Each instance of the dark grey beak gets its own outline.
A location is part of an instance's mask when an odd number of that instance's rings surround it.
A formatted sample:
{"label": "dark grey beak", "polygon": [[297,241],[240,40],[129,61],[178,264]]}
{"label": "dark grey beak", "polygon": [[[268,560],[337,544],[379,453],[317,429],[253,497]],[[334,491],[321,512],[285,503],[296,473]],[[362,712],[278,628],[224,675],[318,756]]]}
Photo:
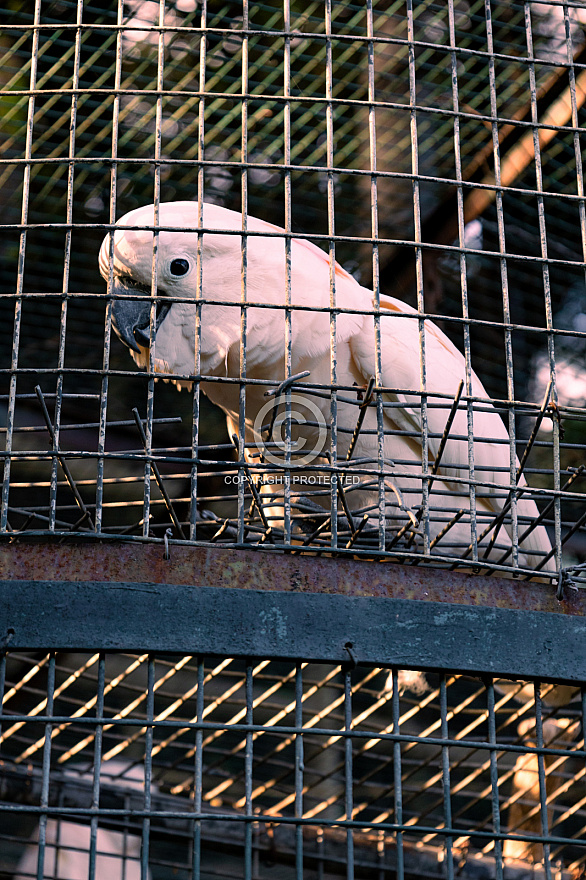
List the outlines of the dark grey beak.
{"label": "dark grey beak", "polygon": [[[140,352],[139,345],[148,348],[150,343],[150,321],[152,301],[145,289],[127,282],[120,278],[115,280],[113,294],[117,297],[140,296],[140,299],[132,299],[122,298],[113,300],[112,313],[112,326],[123,343],[128,347],[136,352]],[[162,305],[159,301],[156,312],[155,333],[170,309],[171,303]]]}

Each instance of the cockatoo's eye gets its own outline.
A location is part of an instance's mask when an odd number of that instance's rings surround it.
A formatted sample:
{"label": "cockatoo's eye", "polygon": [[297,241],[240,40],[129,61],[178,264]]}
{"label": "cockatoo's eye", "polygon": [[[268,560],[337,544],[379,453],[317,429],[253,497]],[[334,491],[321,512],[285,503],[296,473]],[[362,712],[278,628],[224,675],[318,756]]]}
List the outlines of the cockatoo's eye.
{"label": "cockatoo's eye", "polygon": [[182,258],[178,258],[173,260],[170,264],[170,271],[173,276],[179,277],[185,275],[189,271],[190,267],[188,260]]}

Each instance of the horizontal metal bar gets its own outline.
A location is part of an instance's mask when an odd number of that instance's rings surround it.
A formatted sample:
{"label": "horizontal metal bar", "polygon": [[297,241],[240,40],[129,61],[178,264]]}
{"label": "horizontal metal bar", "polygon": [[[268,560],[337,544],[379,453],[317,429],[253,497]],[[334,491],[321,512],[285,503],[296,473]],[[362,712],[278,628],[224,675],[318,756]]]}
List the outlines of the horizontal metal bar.
{"label": "horizontal metal bar", "polygon": [[[117,530],[114,534],[111,527],[100,533],[77,530],[69,525],[56,530],[26,528],[26,537],[65,540],[80,538],[84,540],[106,541],[111,534],[112,543],[127,535],[124,540],[141,546],[146,543],[163,544],[165,538],[158,538],[151,535],[131,535],[127,529]],[[374,545],[363,548],[352,546],[351,548],[339,547],[334,551],[337,558],[347,561],[352,559],[371,562],[375,560],[387,562],[389,555],[395,560],[417,566],[423,562],[421,555],[417,550],[392,549],[392,553],[378,549]],[[255,552],[299,553],[303,551],[312,557],[317,550],[326,552],[332,547],[329,538],[325,540],[315,539],[315,546],[302,546],[298,543],[288,543],[277,541],[272,545],[261,544],[258,539],[266,533],[260,525],[247,525],[245,530],[256,537]],[[472,565],[475,571],[495,572],[505,577],[511,571],[510,566],[499,564],[486,559],[479,563],[473,563],[459,555],[450,555],[446,553],[438,557],[430,557],[429,564],[450,566],[456,569]],[[252,542],[245,540],[240,542],[235,538],[222,543],[222,549],[241,551],[250,549]],[[520,566],[515,569],[515,576],[529,580],[537,575],[534,569]],[[20,538],[20,533],[8,531],[1,536],[11,544]],[[215,546],[214,540],[197,542],[197,548],[207,550]],[[234,527],[234,536],[236,536],[238,519],[229,519],[224,522]],[[556,576],[538,572],[537,576],[552,578]],[[169,545],[177,546],[178,541],[168,541]],[[215,526],[220,526],[222,520],[218,518],[215,522]],[[184,546],[195,546],[188,542],[184,542]],[[280,534],[284,537],[281,529]]]}
{"label": "horizontal metal bar", "polygon": [[[64,457],[69,461],[76,460],[96,460],[125,461],[145,464],[158,463],[196,465],[208,466],[219,463],[222,469],[214,471],[218,476],[226,472],[235,473],[238,467],[238,462],[219,462],[207,458],[171,456],[133,452],[90,452],[77,450],[68,452]],[[360,467],[360,471],[349,469],[343,461],[341,465],[312,465],[304,468],[304,477],[299,480],[299,485],[313,488],[330,484],[318,479],[317,475],[329,474],[347,476],[351,474],[358,474],[362,477],[378,477],[378,471],[373,468]],[[583,493],[533,487],[523,487],[518,491],[535,499],[561,498],[574,502],[582,502]],[[470,486],[495,490],[497,495],[505,496],[507,487],[500,483],[478,479],[472,480],[451,475],[450,482],[455,486],[466,488]],[[52,460],[52,453],[39,451],[24,451],[0,452],[0,460],[25,461],[36,461],[43,462]],[[274,466],[273,470],[260,465],[252,464],[248,465],[253,475],[264,476],[265,483],[270,484],[271,473],[279,477],[283,472],[295,473],[295,462],[289,465]],[[410,480],[414,490],[421,483],[422,475],[396,466],[393,473],[395,477]],[[448,490],[439,492],[435,493],[451,498],[460,493]],[[408,462],[397,459],[393,464],[406,466]],[[410,432],[397,432],[397,436],[406,435],[411,436]]]}
{"label": "horizontal metal bar", "polygon": [[[264,386],[270,389],[275,387],[276,381],[268,379],[220,377],[201,373],[181,373],[165,374],[155,371],[134,371],[68,368],[62,370],[23,368],[8,368],[0,373],[19,374],[36,374],[44,373],[51,375],[58,373],[69,374],[130,376],[162,379],[171,375],[173,381],[186,379],[191,381],[246,386]],[[480,397],[462,394],[462,401],[476,404],[474,412],[515,411],[516,415],[532,415],[539,412],[540,404],[522,400]],[[299,383],[295,385],[295,391],[304,391],[323,399],[329,399],[331,391],[347,391],[354,394],[362,389],[357,387],[330,382],[321,384]],[[383,385],[375,387],[376,392],[384,394],[407,394],[420,398],[429,393],[416,389],[410,389]],[[582,421],[586,416],[584,408],[560,405],[556,405],[556,413]],[[428,409],[447,409],[446,404],[432,402],[438,400],[452,401],[452,395],[435,390],[426,405]],[[357,396],[353,399],[337,395],[339,401],[359,407],[361,403]],[[99,399],[99,395],[64,394],[62,398],[73,399],[78,398]],[[386,400],[382,403],[385,409],[401,408],[403,404]],[[16,400],[35,400],[37,395],[17,394]],[[212,448],[224,448],[233,449],[233,444],[214,444]],[[562,444],[567,448],[583,448],[582,444]],[[152,424],[169,423],[169,419],[154,419]],[[551,446],[547,441],[535,441],[535,445]],[[509,441],[490,438],[493,443],[508,443]],[[515,443],[525,446],[526,439],[516,439]],[[555,335],[556,331],[549,331],[544,328],[542,333]],[[7,400],[9,395],[0,394],[0,401]],[[124,422],[108,422],[107,425],[120,425]],[[398,434],[411,434],[416,432],[397,431]],[[457,320],[442,317],[442,321]],[[24,429],[15,427],[14,432]],[[56,396],[47,394],[47,398]],[[92,427],[92,423],[88,423],[87,427]],[[507,326],[498,324],[499,328]],[[355,313],[347,309],[347,313]]]}
{"label": "horizontal metal bar", "polygon": [[[401,831],[415,837],[426,834],[457,837],[463,834],[470,834],[469,829],[462,827],[437,826],[420,824],[416,825],[388,822],[370,822],[362,820],[291,817],[280,815],[277,823],[284,825],[335,828],[393,832]],[[132,817],[136,819],[145,818],[167,820],[178,820],[216,822],[227,821],[240,824],[262,822],[272,824],[278,819],[271,812],[243,813],[179,810],[170,814],[164,810],[138,808],[132,812]],[[127,819],[128,809],[89,807],[42,806],[6,805],[0,804],[0,812],[25,815],[30,814],[53,816],[72,819],[95,816],[101,819],[115,818]],[[532,842],[540,841],[580,847],[586,845],[586,839],[561,837],[556,835],[539,836],[488,831],[476,828],[472,835],[486,841],[503,840],[524,840]]]}
{"label": "horizontal metal bar", "polygon": [[[476,122],[499,123],[521,128],[560,132],[582,132],[586,129],[577,125],[558,125],[547,122],[535,122],[508,117],[452,110],[442,107],[377,100],[342,98],[325,98],[317,95],[305,96],[301,95],[287,96],[275,94],[178,90],[156,88],[148,89],[130,88],[126,89],[96,88],[40,88],[36,89],[0,89],[0,96],[12,97],[44,97],[57,95],[74,97],[95,96],[111,97],[126,96],[145,96],[157,98],[169,96],[189,98],[193,100],[208,99],[225,99],[233,101],[285,104],[306,104],[310,106],[321,105],[325,107],[357,107],[398,110],[406,113],[412,110],[425,115],[472,120]],[[61,160],[66,164],[74,165],[77,160],[73,157]],[[29,164],[42,163],[42,160],[30,159]],[[168,164],[166,160],[159,160],[159,164]],[[335,168],[336,173],[340,173],[340,168]],[[464,182],[457,181],[459,186]],[[189,160],[195,164],[197,160]],[[446,55],[451,50],[446,49]],[[578,70],[580,65],[574,65]],[[150,161],[157,162],[156,158]]]}
{"label": "horizontal metal bar", "polygon": [[[586,268],[586,260],[569,260],[508,252],[486,251],[423,241],[419,243],[409,239],[373,239],[369,237],[348,236],[306,235],[271,233],[261,233],[266,238],[318,241],[327,243],[337,241],[348,243],[409,247],[443,253],[464,254],[514,262],[553,266],[567,266],[578,269]],[[69,292],[53,291],[55,292],[9,293],[2,294],[6,298],[21,300],[40,298],[45,299],[55,298],[68,300],[78,298],[113,301],[120,300],[138,300],[144,298],[143,294],[126,294],[122,296],[114,296],[110,293]],[[372,313],[370,309],[358,309],[305,306],[294,304],[289,305],[251,301],[243,304],[245,308],[253,308],[315,312],[368,315]],[[549,332],[544,328],[507,322],[497,322],[471,318],[462,318],[441,314],[442,321],[475,326],[495,326],[540,333]],[[114,230],[115,226],[88,224],[45,223],[26,227],[19,224],[0,224],[0,230],[23,231],[33,229],[58,229],[62,231],[100,228]],[[441,316],[436,313],[393,313],[400,318],[425,317],[435,321]],[[180,229],[160,226],[155,228],[159,231],[194,232],[193,228]],[[575,337],[584,331],[558,330],[554,332]],[[194,298],[172,296],[172,302],[188,301],[195,304]],[[241,236],[254,235],[254,233],[233,232],[226,230],[224,234]],[[214,300],[208,297],[198,300],[202,305],[214,304]],[[388,315],[384,307],[375,314]],[[53,368],[52,373],[59,373],[64,368]],[[160,296],[150,296],[153,302],[159,301]],[[222,305],[242,305],[221,301]],[[532,194],[525,190],[523,195]]]}
{"label": "horizontal metal bar", "polygon": [[[295,852],[296,825],[278,824],[273,821],[260,827],[263,836],[253,838],[253,849],[262,853],[267,862],[287,860],[287,854]],[[317,825],[307,827],[306,834],[313,830],[319,834],[322,844],[319,852],[307,845],[305,840],[303,856],[305,865],[338,865],[341,874],[347,866],[346,846],[337,830]],[[229,817],[202,825],[201,846],[217,854],[218,850],[232,852],[240,856],[246,830],[246,823],[232,823]],[[386,872],[395,871],[396,866],[395,847],[387,847],[383,861],[379,852],[375,852],[369,836],[356,834],[354,867],[365,867],[380,874],[382,864]],[[406,838],[404,847],[407,865],[419,876],[435,876],[437,869],[437,848]],[[59,780],[51,789],[50,798],[61,796],[61,801],[70,804],[79,803],[82,792],[79,783]],[[193,841],[193,818],[177,819],[174,808],[167,815],[171,820],[175,846],[183,837]],[[141,819],[128,816],[121,820],[100,815],[100,828],[125,829],[141,829]],[[459,851],[455,857],[460,859],[458,875],[461,880],[477,880],[479,867],[479,859],[462,860]],[[18,803],[32,803],[26,777],[21,780]],[[154,840],[159,835],[167,836],[166,823],[155,823],[151,831]],[[102,791],[113,804],[116,796],[115,788],[107,784]],[[165,795],[153,793],[153,806],[164,804]],[[489,856],[482,860],[483,866],[494,870],[494,860]],[[129,795],[129,803],[136,799],[136,792],[127,789],[124,793]],[[75,822],[89,821],[88,817],[75,816]],[[569,880],[567,872],[559,874],[558,880]],[[208,813],[214,812],[213,808],[206,807]]]}
{"label": "horizontal metal bar", "polygon": [[[277,29],[223,28],[210,26],[200,27],[185,25],[163,25],[154,23],[147,26],[142,26],[130,20],[121,24],[95,23],[84,23],[83,31],[123,32],[128,31],[150,34],[175,33],[185,37],[191,34],[198,36],[207,35],[238,37],[248,37],[252,36],[289,39],[293,36],[297,39],[318,40],[326,42],[342,42],[390,45],[437,50],[444,49],[446,53],[479,58],[528,63],[552,67],[552,60],[535,56],[526,56],[522,57],[500,53],[493,53],[470,47],[446,45],[420,40],[407,40],[382,34],[372,35],[354,33],[350,34],[337,33],[333,34],[316,31],[289,31]],[[2,24],[2,30],[29,33],[44,31],[63,33],[68,30],[75,31],[78,26],[74,23],[34,23],[28,24]],[[583,9],[583,0],[566,0],[562,3],[555,0],[530,0],[530,2],[548,5],[561,5]],[[571,63],[556,60],[555,66],[561,68],[572,67]],[[577,69],[582,65],[576,64]]]}
{"label": "horizontal metal bar", "polygon": [[[60,431],[73,430],[77,431],[100,428],[100,422],[86,422],[88,423],[68,424],[60,424]],[[17,426],[13,428],[13,434],[20,433],[42,433],[47,431],[46,426],[40,425],[33,425],[31,426]],[[152,425],[160,425],[181,424],[181,419],[178,415],[177,417],[157,418],[152,419]],[[107,428],[129,427],[134,427],[136,424],[134,420],[119,420],[115,421],[109,421],[105,424]],[[60,454],[67,458],[69,451],[60,450]],[[0,427],[0,434],[7,431],[7,427]],[[51,396],[47,394],[44,394],[45,399]],[[0,394],[0,400],[4,397]]]}
{"label": "horizontal metal bar", "polygon": [[282,590],[364,597],[398,598],[567,615],[586,616],[586,594],[570,591],[562,601],[555,600],[555,591],[549,584],[520,582],[508,578],[488,577],[432,569],[426,570],[389,563],[382,566],[375,562],[308,557],[292,559],[286,554],[255,550],[232,550],[228,548],[198,547],[173,543],[171,561],[164,561],[161,544],[109,541],[107,545],[89,543],[85,534],[85,543],[41,544],[21,542],[0,546],[0,582],[13,580],[68,582],[128,582],[130,571],[134,582],[183,586],[204,585],[229,589]]}
{"label": "horizontal metal bar", "polygon": [[[556,201],[583,202],[583,197],[577,194],[501,185],[495,182],[485,183],[481,181],[463,180],[426,174],[415,174],[407,172],[379,170],[373,171],[344,166],[316,165],[298,165],[289,163],[253,162],[244,162],[233,159],[222,161],[210,159],[182,158],[170,156],[160,161],[153,158],[112,158],[99,156],[101,166],[116,168],[119,164],[144,168],[145,164],[150,167],[169,166],[193,168],[228,168],[240,173],[245,169],[278,171],[284,173],[295,171],[306,173],[328,173],[344,176],[405,180],[444,184],[462,189],[517,194],[525,198],[538,196]],[[96,165],[96,157],[77,157],[73,159],[50,156],[39,159],[13,157],[0,159],[0,166],[23,167],[33,167],[37,165]],[[78,229],[89,228],[115,228],[115,224],[75,223],[62,223],[0,224],[0,229],[23,230],[37,228]],[[380,238],[339,236],[323,236],[328,240],[340,240],[357,242],[411,244],[416,243]],[[479,251],[451,244],[434,245],[448,251],[503,256],[500,252]],[[525,122],[530,127],[558,131],[580,132],[586,129],[551,125],[537,126]],[[514,258],[548,262],[553,260],[520,254]],[[193,93],[172,92],[173,97],[193,97]],[[523,127],[523,122],[514,120],[508,124]],[[302,237],[295,233],[286,233],[291,238]],[[233,97],[231,93],[225,95],[226,99]],[[479,116],[473,115],[474,122],[478,120]],[[157,92],[148,92],[156,97]],[[400,109],[406,105],[397,105]],[[429,246],[422,242],[417,244]],[[269,233],[261,233],[268,237]]]}
{"label": "horizontal metal bar", "polygon": [[[422,736],[415,734],[399,734],[366,730],[281,725],[273,726],[240,723],[158,719],[149,723],[145,718],[121,717],[104,715],[99,722],[111,728],[126,728],[143,730],[148,727],[160,731],[192,731],[252,733],[257,734],[268,733],[272,736],[285,738],[294,735],[311,736],[314,741],[333,737],[352,740],[356,744],[373,741],[442,747],[466,748],[472,751],[490,752],[495,750],[494,744],[479,740]],[[49,715],[42,713],[33,715],[5,714],[0,713],[0,721],[18,724],[31,723],[75,726],[82,729],[96,730],[96,718],[91,716]],[[567,749],[529,746],[525,744],[498,743],[498,754],[545,756],[582,759],[586,758],[586,751],[578,748]],[[0,796],[2,793],[2,780],[0,776]],[[7,769],[5,764],[2,768],[3,776]]]}

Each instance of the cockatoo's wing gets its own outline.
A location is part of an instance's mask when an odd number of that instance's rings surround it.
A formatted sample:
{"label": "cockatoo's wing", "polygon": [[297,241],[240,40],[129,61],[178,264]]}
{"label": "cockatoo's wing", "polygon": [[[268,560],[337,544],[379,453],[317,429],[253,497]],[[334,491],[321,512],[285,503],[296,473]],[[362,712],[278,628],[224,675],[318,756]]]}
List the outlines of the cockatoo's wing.
{"label": "cockatoo's wing", "polygon": [[[451,407],[461,381],[466,379],[466,366],[464,358],[442,331],[428,319],[424,320],[425,333],[421,333],[417,312],[399,300],[389,297],[381,297],[380,340],[382,385],[390,390],[383,395],[386,402],[401,405],[385,409],[385,421],[392,435],[392,429],[411,432],[413,443],[419,444],[420,460],[424,458],[423,448],[421,351],[423,344],[425,355],[425,395],[428,431],[428,459],[431,467],[436,458]],[[468,442],[468,407],[466,402],[461,403],[455,415],[437,472],[445,484],[466,496],[471,478],[483,486],[477,490],[476,499],[479,510],[498,513],[508,499],[511,486],[511,455],[509,435],[499,414],[493,407],[481,382],[475,374],[471,373],[471,396],[481,400],[473,404],[471,442]],[[365,379],[376,374],[376,347],[374,321],[367,321],[350,342],[354,359]],[[539,525],[525,540],[522,548],[525,553],[549,553],[551,545],[545,529]],[[536,519],[538,512],[535,502],[521,496],[517,503],[518,515],[526,519]],[[520,534],[528,526],[520,524]],[[526,483],[521,479],[518,486],[523,487]],[[504,526],[510,534],[510,524]]]}
{"label": "cockatoo's wing", "polygon": [[[401,407],[388,409],[388,419],[396,423],[399,429],[422,434],[422,397],[427,401],[428,441],[428,455],[431,465],[435,459],[451,406],[461,381],[467,377],[464,358],[442,331],[428,319],[424,321],[425,331],[422,339],[417,312],[399,300],[381,296],[380,343],[383,386],[395,390],[385,394],[386,401],[401,403]],[[472,372],[472,396],[486,398],[481,411],[474,410],[473,433],[474,466],[482,469],[482,481],[498,484],[499,488],[487,502],[493,511],[501,508],[496,493],[502,495],[501,487],[510,486],[510,458],[508,433],[498,413],[493,408],[479,379]],[[462,403],[457,411],[441,461],[440,472],[446,480],[469,480],[469,454],[466,404]],[[364,375],[375,375],[375,345],[374,322],[370,321],[351,342],[354,357]],[[422,344],[425,352],[425,390],[421,380]]]}

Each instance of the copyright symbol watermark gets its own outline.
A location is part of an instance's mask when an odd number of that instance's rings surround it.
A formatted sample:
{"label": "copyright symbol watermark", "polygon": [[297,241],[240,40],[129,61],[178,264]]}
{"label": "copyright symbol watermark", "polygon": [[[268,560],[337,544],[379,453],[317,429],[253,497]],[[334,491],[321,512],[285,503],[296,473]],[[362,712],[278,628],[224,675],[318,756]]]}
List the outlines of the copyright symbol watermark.
{"label": "copyright symbol watermark", "polygon": [[[288,445],[291,453],[291,466],[300,468],[309,464],[322,454],[328,440],[328,431],[322,411],[315,402],[300,394],[292,393],[290,397],[290,408],[288,412],[283,398],[269,401],[261,407],[255,418],[253,429],[257,448],[265,462],[279,466],[283,465]],[[290,427],[290,444],[286,439],[288,423]]]}

